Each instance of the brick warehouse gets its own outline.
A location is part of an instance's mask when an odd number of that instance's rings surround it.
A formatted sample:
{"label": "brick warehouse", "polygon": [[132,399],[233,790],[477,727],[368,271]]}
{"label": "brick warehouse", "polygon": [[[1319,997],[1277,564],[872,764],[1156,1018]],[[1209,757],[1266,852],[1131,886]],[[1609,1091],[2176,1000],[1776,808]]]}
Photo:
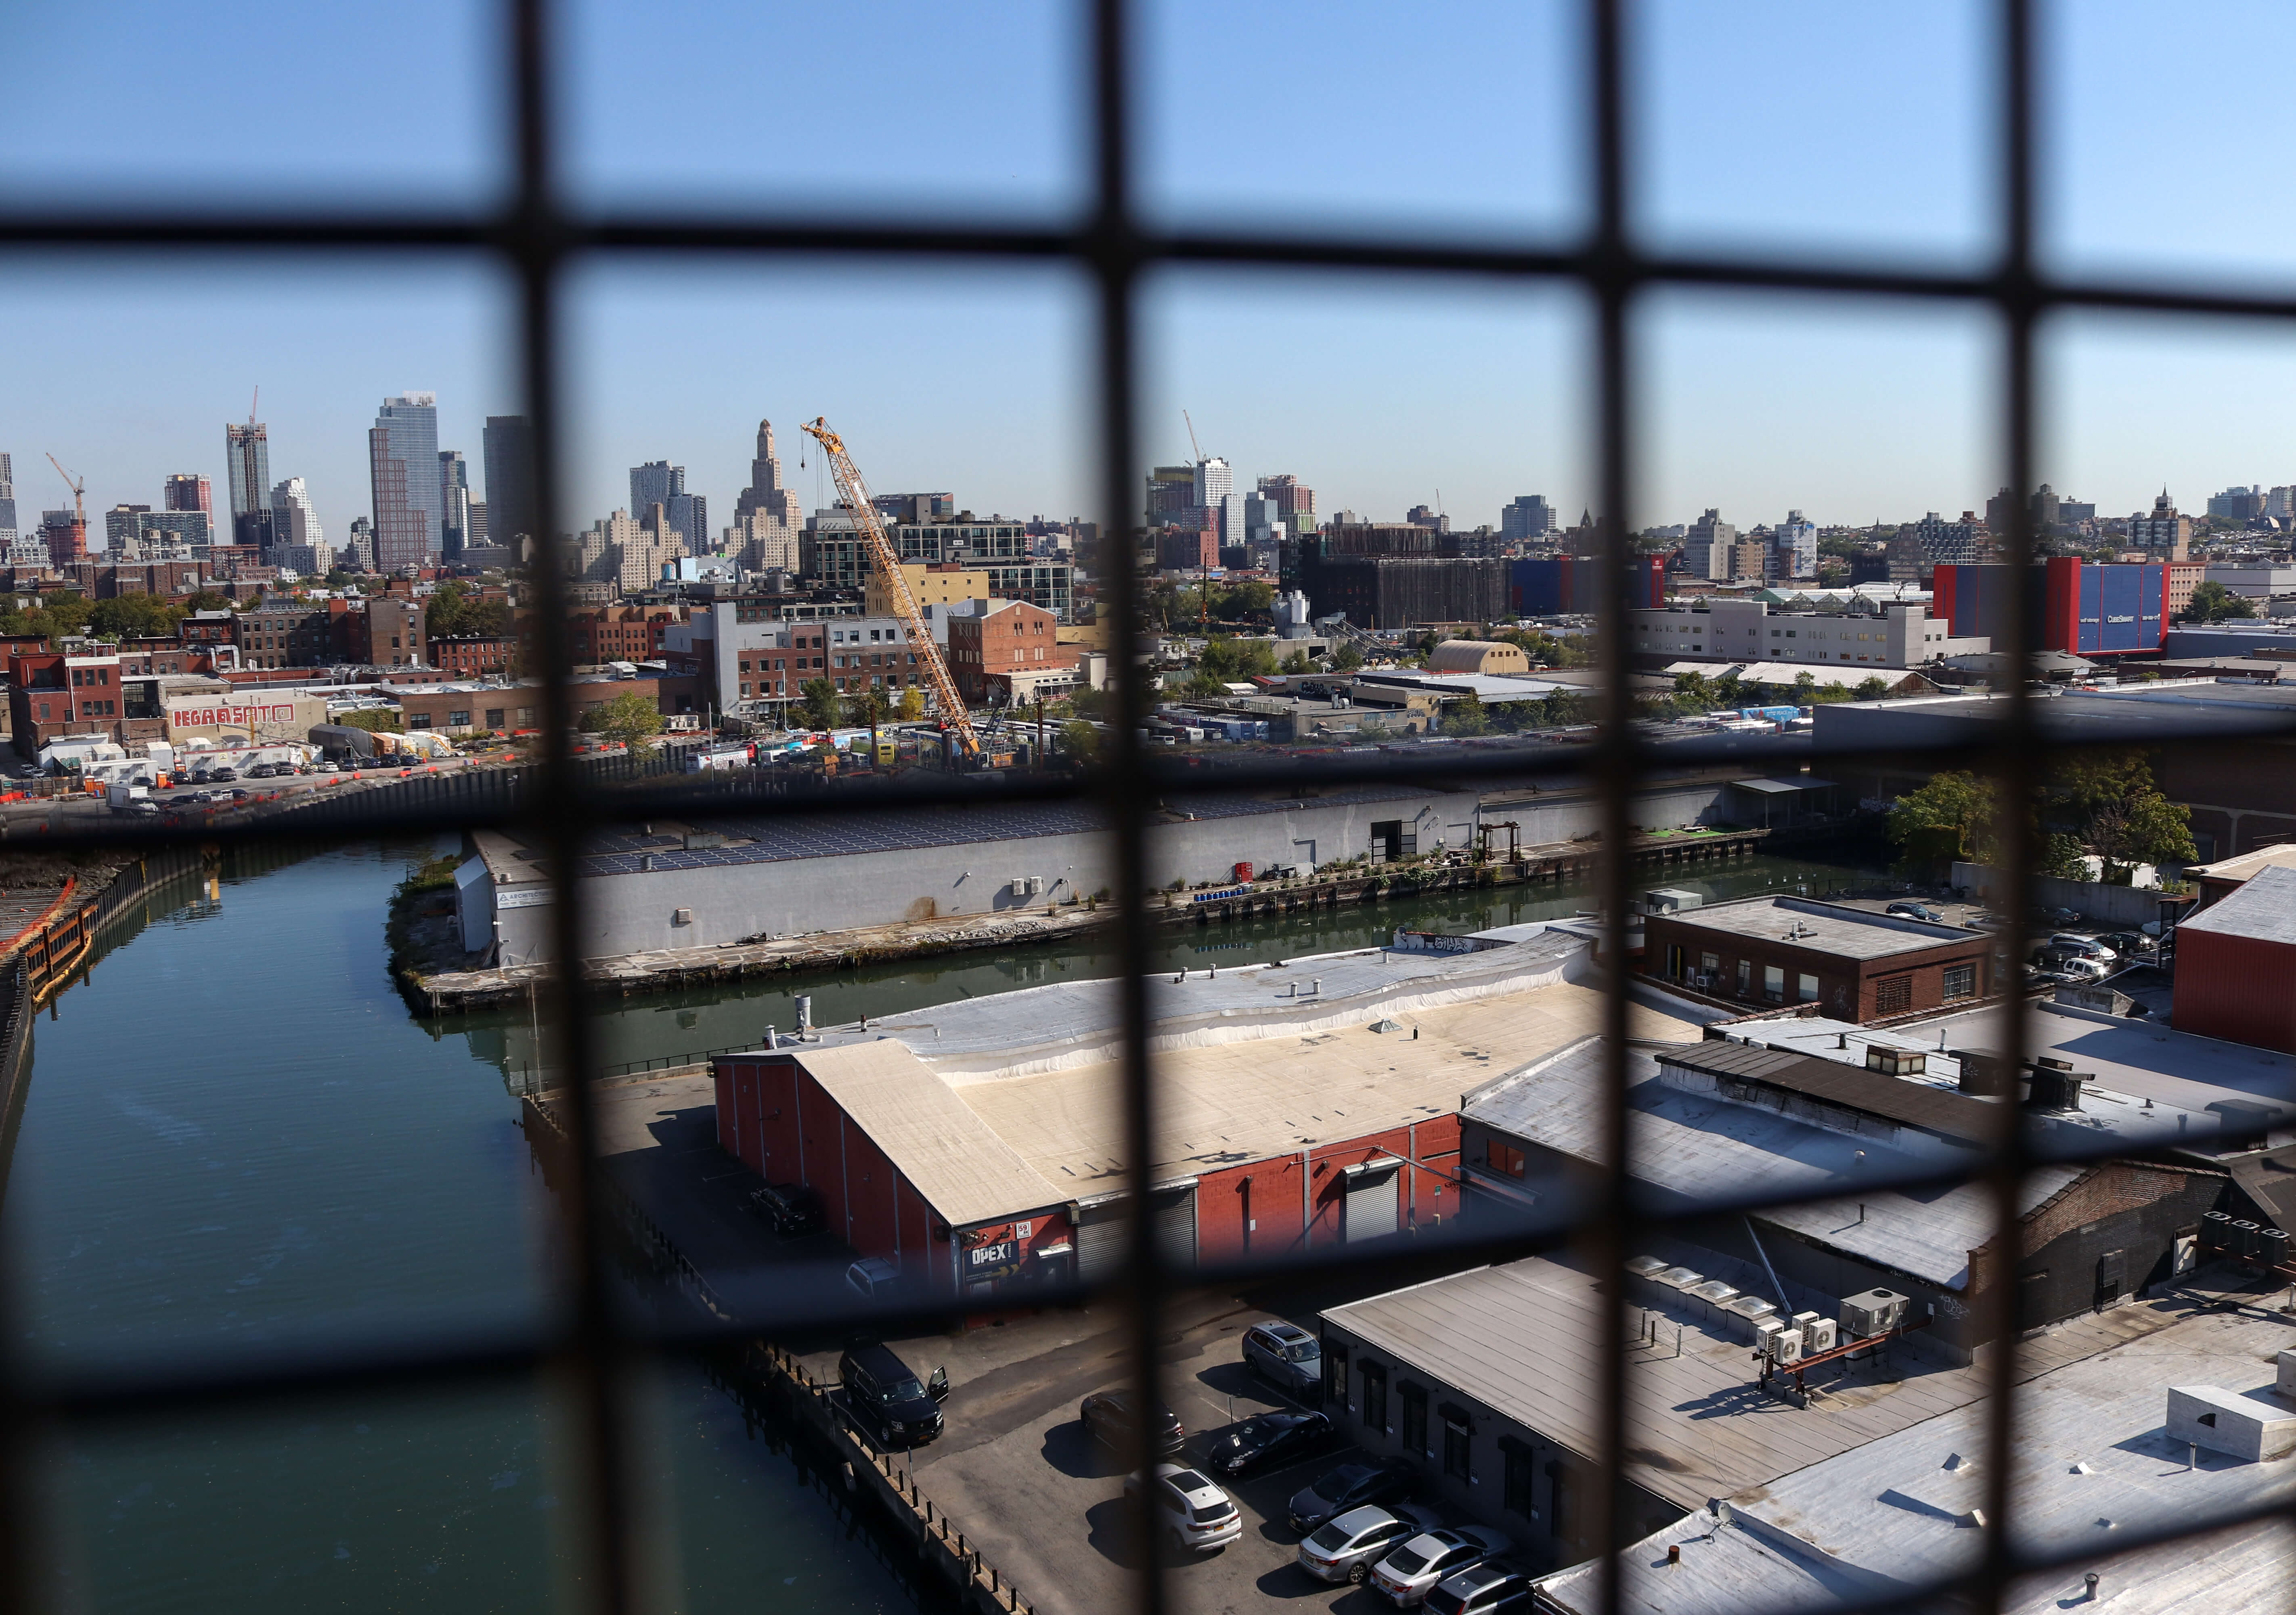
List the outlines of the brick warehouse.
{"label": "brick warehouse", "polygon": [[1994,981],[1993,940],[1980,931],[1889,916],[1849,906],[1794,898],[1762,898],[1651,915],[1645,920],[1643,971],[1710,997],[1753,1004],[1817,1003],[1825,1013],[1862,1023],[1934,1009],[1988,996]]}
{"label": "brick warehouse", "polygon": [[[951,1086],[898,1043],[890,1041],[718,1056],[713,1062],[719,1144],[766,1180],[807,1184],[823,1196],[831,1228],[860,1255],[885,1258],[934,1292],[1005,1297],[1038,1281],[1116,1267],[1127,1224],[1125,1191],[1095,1182],[1090,1193],[1056,1185],[1031,1164]],[[1387,1127],[1160,1179],[1152,1210],[1167,1250],[1181,1261],[1213,1263],[1316,1249],[1398,1233],[1456,1216],[1458,1122],[1456,1112],[1421,1113]]]}
{"label": "brick warehouse", "polygon": [[[1459,1093],[1500,1049],[1513,1060],[1582,1037],[1594,1012],[1583,939],[1545,936],[1467,955],[1406,955],[1378,949],[1158,978],[1157,1053],[1166,1097],[1156,1119],[1150,1214],[1164,1249],[1181,1264],[1283,1257],[1430,1228],[1459,1216]],[[1119,999],[1107,981],[1067,981],[911,1012],[874,1026],[824,1029],[799,1042],[714,1059],[718,1144],[767,1181],[807,1183],[824,1197],[831,1228],[861,1254],[892,1259],[913,1282],[941,1292],[956,1284],[985,1299],[1057,1274],[1112,1271],[1127,1238],[1131,1185],[1111,1045]],[[1651,1016],[1650,1035],[1681,1038],[1695,1028]]]}

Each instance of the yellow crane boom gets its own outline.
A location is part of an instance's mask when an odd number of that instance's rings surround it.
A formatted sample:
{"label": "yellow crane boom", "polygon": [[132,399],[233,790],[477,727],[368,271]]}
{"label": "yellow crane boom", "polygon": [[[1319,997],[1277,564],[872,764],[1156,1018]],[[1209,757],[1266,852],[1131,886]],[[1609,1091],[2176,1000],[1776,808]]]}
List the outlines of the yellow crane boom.
{"label": "yellow crane boom", "polygon": [[970,720],[968,710],[902,572],[897,551],[861,476],[837,433],[829,428],[823,417],[800,427],[819,443],[829,462],[840,494],[868,545],[871,557],[932,686],[943,718],[957,734],[967,756],[979,755],[982,744]]}

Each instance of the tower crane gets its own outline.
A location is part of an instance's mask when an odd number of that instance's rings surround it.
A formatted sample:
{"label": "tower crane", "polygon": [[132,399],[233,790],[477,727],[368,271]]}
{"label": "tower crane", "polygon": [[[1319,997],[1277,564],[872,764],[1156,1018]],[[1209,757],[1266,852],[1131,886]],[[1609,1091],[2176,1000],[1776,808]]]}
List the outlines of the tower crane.
{"label": "tower crane", "polygon": [[76,480],[51,452],[46,455],[52,464],[75,495],[75,527],[78,550],[83,556],[86,552],[86,521],[83,498],[85,484],[84,477]]}
{"label": "tower crane", "polygon": [[868,546],[872,560],[934,690],[943,717],[956,734],[967,757],[979,756],[982,747],[962,698],[902,572],[897,551],[861,476],[838,435],[819,417],[800,428],[822,447],[839,491]]}

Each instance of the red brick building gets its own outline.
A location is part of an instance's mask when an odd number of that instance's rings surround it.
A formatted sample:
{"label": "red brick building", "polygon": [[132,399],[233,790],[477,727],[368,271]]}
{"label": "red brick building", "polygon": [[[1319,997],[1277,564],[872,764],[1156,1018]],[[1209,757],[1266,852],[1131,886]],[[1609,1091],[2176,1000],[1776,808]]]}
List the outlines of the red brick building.
{"label": "red brick building", "polygon": [[476,677],[510,673],[516,661],[519,645],[515,637],[470,635],[431,639],[430,643],[430,661],[437,668],[460,677]]}
{"label": "red brick building", "polygon": [[568,621],[574,660],[578,665],[656,660],[663,654],[665,635],[670,627],[685,619],[683,612],[673,607],[627,606],[573,612]]}
{"label": "red brick building", "polygon": [[1218,534],[1212,529],[1199,530],[1167,529],[1159,533],[1157,540],[1157,565],[1161,570],[1210,570],[1220,567],[1221,560]]}
{"label": "red brick building", "polygon": [[1983,933],[1890,916],[1861,908],[1793,898],[1762,898],[1647,916],[1642,971],[1710,997],[1758,1006],[1809,1002],[1836,1019],[1871,1022],[1987,996],[1994,990],[1993,939]]}
{"label": "red brick building", "polygon": [[119,658],[114,654],[70,655],[59,652],[13,652],[9,659],[12,734],[20,754],[31,758],[50,740],[63,734],[97,734],[117,739],[124,733]]}
{"label": "red brick building", "polygon": [[1074,668],[1081,647],[1058,641],[1056,617],[1051,612],[1023,602],[987,603],[996,608],[973,616],[951,616],[948,619],[948,666],[960,692],[968,703],[982,703],[1000,684],[1009,692],[1013,675],[1041,674]]}
{"label": "red brick building", "polygon": [[[1120,1175],[1046,1176],[955,1088],[897,1040],[875,1040],[718,1056],[712,1062],[719,1145],[769,1182],[808,1184],[824,1197],[830,1229],[862,1255],[882,1257],[930,1292],[1007,1302],[1036,1282],[1107,1271],[1125,1235],[1130,1207]],[[1221,1262],[1319,1250],[1453,1219],[1458,1212],[1458,1116],[1398,1100],[1376,1112],[1349,1111],[1350,1135],[1260,1150],[1234,1140],[1216,1164],[1168,1178],[1149,1208],[1168,1250],[1183,1261]]]}

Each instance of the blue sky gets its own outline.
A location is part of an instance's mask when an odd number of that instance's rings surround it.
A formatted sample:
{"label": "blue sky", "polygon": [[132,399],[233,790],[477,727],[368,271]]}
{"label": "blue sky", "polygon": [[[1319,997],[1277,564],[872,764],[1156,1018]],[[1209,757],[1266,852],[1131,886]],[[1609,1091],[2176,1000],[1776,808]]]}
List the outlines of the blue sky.
{"label": "blue sky", "polygon": [[[1061,271],[652,262],[585,272],[570,294],[572,515],[583,521],[627,499],[627,467],[664,455],[685,463],[722,523],[743,480],[754,423],[830,414],[879,487],[949,488],[979,511],[1090,514],[1089,303]],[[697,5],[578,0],[564,27],[566,185],[580,206],[938,209],[1060,218],[1078,203],[1086,169],[1070,78],[1081,37],[1074,3]],[[515,407],[492,272],[457,261],[102,261],[0,259],[0,432],[28,511],[57,500],[46,450],[88,476],[91,504],[154,501],[168,471],[222,471],[222,429],[260,383],[276,475],[304,474],[332,533],[367,508],[364,430],[385,392],[437,390],[445,443],[476,453],[482,416]],[[1550,0],[1426,7],[1161,0],[1140,8],[1142,200],[1172,222],[1563,240],[1584,224],[1577,7]],[[255,0],[86,0],[0,14],[0,199],[346,206],[365,200],[482,207],[501,184],[495,8],[426,0],[363,8]],[[1584,316],[1570,292],[1411,280],[1188,272],[1156,276],[1144,303],[1144,456],[1185,458],[1181,407],[1244,477],[1292,471],[1339,506],[1390,517],[1423,500],[1472,525],[1521,492],[1588,502]],[[1655,244],[1795,257],[1889,254],[1975,266],[1994,250],[1987,4],[1644,3],[1633,13],[1636,225]],[[1735,520],[1866,521],[1975,507],[2000,480],[1989,454],[1993,334],[1983,317],[1906,306],[1669,294],[1651,299],[1636,329],[1644,521],[1683,521],[1710,504]],[[2046,251],[2067,269],[2285,282],[2296,266],[2287,193],[2296,136],[2232,66],[2296,59],[2296,7],[2087,0],[2044,7]],[[2136,508],[2165,482],[2188,509],[2230,481],[2296,482],[2285,403],[2290,339],[2253,326],[2078,320],[2050,330],[2044,348],[2049,480],[2110,512]]]}

